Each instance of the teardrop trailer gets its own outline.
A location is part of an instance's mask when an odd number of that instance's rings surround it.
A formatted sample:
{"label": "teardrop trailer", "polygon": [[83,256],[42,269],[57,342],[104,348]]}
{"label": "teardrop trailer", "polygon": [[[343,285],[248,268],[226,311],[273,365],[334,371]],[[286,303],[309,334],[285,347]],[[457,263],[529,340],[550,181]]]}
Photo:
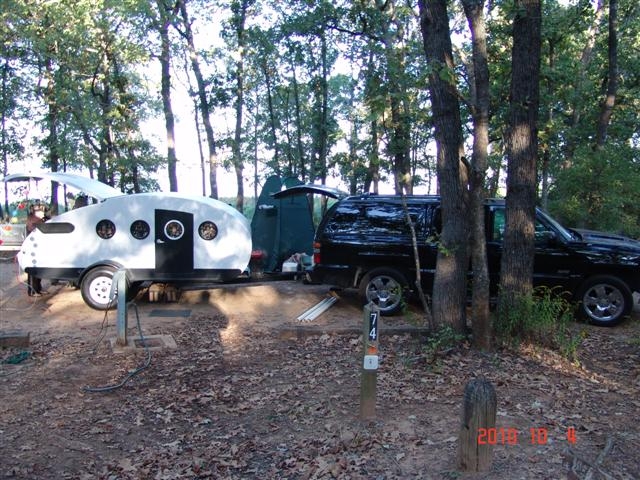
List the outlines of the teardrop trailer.
{"label": "teardrop trailer", "polygon": [[96,310],[109,308],[112,279],[117,269],[126,268],[130,295],[145,281],[160,282],[223,282],[239,277],[248,266],[251,255],[251,232],[248,220],[234,208],[220,201],[209,198],[157,192],[126,195],[114,188],[92,179],[68,173],[44,173],[6,176],[4,182],[26,180],[30,178],[45,179],[71,186],[96,199],[97,203],[62,213],[41,224],[25,239],[17,256],[20,269],[43,279],[66,280],[78,286],[86,303]]}

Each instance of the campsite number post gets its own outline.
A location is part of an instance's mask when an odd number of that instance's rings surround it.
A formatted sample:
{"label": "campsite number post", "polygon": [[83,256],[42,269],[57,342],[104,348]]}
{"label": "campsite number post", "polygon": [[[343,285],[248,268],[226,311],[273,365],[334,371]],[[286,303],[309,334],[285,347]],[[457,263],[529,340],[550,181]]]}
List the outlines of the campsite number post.
{"label": "campsite number post", "polygon": [[363,419],[375,419],[377,372],[379,359],[378,354],[378,341],[380,325],[380,314],[378,306],[372,303],[368,303],[364,308],[363,323],[363,341],[364,351],[362,368],[361,373],[361,390],[360,417]]}

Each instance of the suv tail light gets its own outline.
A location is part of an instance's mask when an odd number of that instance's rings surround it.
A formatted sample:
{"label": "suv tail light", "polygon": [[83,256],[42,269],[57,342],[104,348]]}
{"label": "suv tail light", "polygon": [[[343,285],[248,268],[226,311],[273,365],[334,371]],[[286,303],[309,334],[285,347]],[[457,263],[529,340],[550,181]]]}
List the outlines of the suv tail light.
{"label": "suv tail light", "polygon": [[314,242],[313,245],[313,259],[314,265],[320,264],[321,262],[321,255],[320,251],[321,245],[319,242]]}

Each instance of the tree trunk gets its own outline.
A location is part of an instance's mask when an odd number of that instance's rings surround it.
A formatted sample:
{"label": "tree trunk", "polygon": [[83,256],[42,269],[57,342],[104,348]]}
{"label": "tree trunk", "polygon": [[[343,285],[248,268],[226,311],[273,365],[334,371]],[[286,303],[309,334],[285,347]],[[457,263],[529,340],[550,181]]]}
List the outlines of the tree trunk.
{"label": "tree trunk", "polygon": [[489,307],[489,278],[486,247],[485,218],[485,178],[488,162],[488,137],[490,96],[489,89],[489,73],[487,59],[486,31],[483,13],[483,0],[463,0],[463,5],[472,36],[473,62],[473,90],[475,94],[472,100],[474,131],[471,183],[472,247],[473,286],[472,291],[472,318],[473,340],[476,347],[482,349],[489,349],[491,345],[491,325]]}
{"label": "tree trunk", "polygon": [[265,76],[265,81],[267,92],[267,99],[269,122],[272,138],[272,147],[274,151],[273,160],[275,174],[280,175],[279,160],[279,151],[277,137],[277,133],[275,115],[273,103],[273,97],[271,81],[272,81],[266,58],[263,58],[261,64],[264,76]]}
{"label": "tree trunk", "polygon": [[298,170],[301,181],[305,182],[307,177],[306,162],[302,137],[303,130],[302,125],[302,120],[299,90],[295,66],[292,69],[292,77],[294,97],[296,130],[296,154],[298,165]]}
{"label": "tree trunk", "polygon": [[404,192],[408,195],[413,194],[413,184],[410,173],[411,172],[410,157],[410,146],[408,117],[405,113],[405,106],[403,101],[400,97],[406,94],[396,84],[396,82],[390,82],[397,86],[391,87],[390,97],[392,128],[389,150],[393,159],[396,189],[396,193],[400,194]]}
{"label": "tree trunk", "polygon": [[194,117],[194,123],[196,128],[196,132],[198,145],[198,150],[200,159],[201,181],[201,186],[202,196],[206,196],[206,169],[205,156],[203,150],[198,108],[198,102],[194,99],[193,111]]}
{"label": "tree trunk", "polygon": [[258,166],[259,162],[258,159],[259,155],[258,150],[258,137],[259,131],[257,119],[259,118],[259,103],[258,92],[256,92],[256,98],[254,102],[255,107],[254,118],[254,130],[253,134],[254,138],[253,145],[253,165],[254,187],[254,198],[257,203],[258,197],[258,187],[259,181]]}
{"label": "tree trunk", "polygon": [[[541,185],[540,204],[543,209],[547,211],[548,204],[550,185],[549,179],[550,175],[551,157],[551,136],[553,135],[551,131],[554,114],[553,108],[548,108],[546,116],[545,125],[544,143],[541,147],[542,155],[542,163],[540,171]],[[548,68],[551,73],[555,68],[555,39],[548,40]],[[546,91],[549,98],[553,98],[553,82],[547,79],[546,83],[547,85]]]}
{"label": "tree trunk", "polygon": [[347,162],[349,170],[349,192],[352,196],[356,194],[359,180],[360,179],[358,171],[360,162],[358,157],[357,146],[359,142],[358,135],[359,128],[360,126],[354,106],[355,102],[355,86],[354,82],[350,82],[349,87],[349,122],[350,126],[348,142],[348,162]]}
{"label": "tree trunk", "polygon": [[441,194],[442,226],[433,290],[432,311],[436,325],[448,324],[458,331],[463,331],[466,326],[466,282],[468,262],[467,248],[468,236],[467,205],[464,192],[463,177],[460,166],[463,143],[461,129],[461,123],[457,91],[455,86],[451,43],[447,9],[447,0],[419,0],[420,16],[424,50],[430,67],[429,84],[437,146],[437,168]]}
{"label": "tree trunk", "polygon": [[367,63],[367,77],[365,80],[365,104],[369,106],[370,110],[369,115],[371,119],[370,124],[369,147],[367,171],[365,178],[363,192],[378,193],[380,174],[379,137],[378,133],[379,129],[379,122],[378,113],[374,107],[375,103],[372,97],[375,97],[376,93],[372,91],[371,84],[377,84],[376,80],[369,77],[375,70],[375,64],[372,46],[369,50],[369,57]]}
{"label": "tree trunk", "polygon": [[[8,113],[6,108],[0,108],[1,126],[1,137],[2,159],[2,174],[4,178],[8,173],[8,155],[9,147],[7,139],[7,128],[6,124],[7,114]],[[7,98],[7,88],[9,67],[8,60],[5,60],[2,66],[2,90],[1,97],[3,100]],[[5,216],[10,216],[9,205],[9,191],[5,183],[4,194],[4,213],[0,208],[0,221],[5,221]]]}
{"label": "tree trunk", "polygon": [[413,182],[411,177],[410,144],[410,128],[406,102],[407,96],[405,47],[401,45],[406,41],[405,34],[405,24],[398,18],[395,0],[376,0],[376,6],[384,15],[386,25],[381,39],[384,46],[388,94],[391,116],[390,136],[388,150],[393,162],[393,173],[395,177],[395,186],[397,195],[403,192],[407,194],[413,194]]}
{"label": "tree trunk", "polygon": [[[600,26],[604,12],[604,0],[597,0],[594,14],[594,18],[587,32],[587,37],[585,45],[582,51],[580,62],[580,72],[576,79],[574,86],[574,102],[572,107],[571,124],[572,127],[577,127],[580,122],[581,115],[580,104],[583,93],[584,84],[588,69],[593,57],[593,51],[600,28]],[[572,135],[568,138],[565,150],[565,159],[563,163],[563,168],[570,168],[574,152],[578,140]]]}
{"label": "tree trunk", "polygon": [[206,85],[200,67],[198,54],[196,49],[190,20],[187,9],[187,0],[178,0],[178,4],[182,18],[182,26],[184,30],[180,32],[186,40],[190,59],[197,85],[199,101],[199,105],[207,140],[210,171],[209,176],[211,192],[210,196],[216,200],[218,197],[217,174],[218,162],[215,140],[210,118],[210,110]]}
{"label": "tree trunk", "polygon": [[[328,64],[326,35],[324,31],[320,34],[321,46],[321,78],[319,79],[320,110],[320,114],[318,129],[318,154],[317,158],[316,171],[312,172],[316,177],[314,178],[320,178],[322,184],[326,184],[327,166],[328,125],[327,125],[329,112],[328,111],[328,83],[329,69]],[[326,197],[323,197],[323,204],[322,215],[326,210]]]}
{"label": "tree trunk", "polygon": [[[46,102],[48,107],[47,118],[47,125],[49,130],[46,143],[49,149],[48,158],[49,169],[53,172],[58,171],[60,161],[58,143],[59,145],[58,130],[60,107],[57,101],[55,92],[56,84],[55,73],[53,67],[52,61],[50,58],[46,60],[46,73],[48,80],[45,90]],[[51,182],[51,205],[54,210],[52,213],[57,214],[58,195],[57,182]]]}
{"label": "tree trunk", "polygon": [[501,269],[500,305],[507,308],[520,298],[531,294],[533,289],[532,280],[534,253],[534,231],[536,190],[537,136],[537,124],[538,116],[541,36],[541,0],[517,0],[513,29],[512,68],[509,122],[506,141],[507,171],[506,221]]}
{"label": "tree trunk", "polygon": [[377,194],[378,192],[379,181],[380,173],[379,175],[380,164],[379,151],[378,147],[379,143],[378,132],[378,122],[375,118],[370,121],[370,152],[368,156],[368,162],[367,171],[364,184],[363,192],[369,192]]}
{"label": "tree trunk", "polygon": [[156,4],[158,9],[159,17],[158,29],[161,41],[161,53],[159,58],[161,65],[161,94],[165,119],[165,125],[167,145],[167,164],[170,192],[178,192],[177,171],[176,173],[177,160],[175,144],[175,123],[171,100],[171,86],[170,65],[171,61],[170,44],[168,30],[171,23],[164,0],[157,0]]}
{"label": "tree trunk", "polygon": [[249,0],[241,0],[238,4],[234,4],[234,9],[238,9],[234,14],[237,39],[237,47],[239,52],[239,56],[236,62],[236,120],[233,147],[233,160],[236,177],[237,189],[236,204],[236,208],[239,212],[243,213],[244,198],[243,162],[241,153],[242,131],[242,123],[244,100],[244,66],[245,44],[245,27],[246,15],[249,4]]}
{"label": "tree trunk", "polygon": [[601,111],[598,120],[595,149],[598,150],[603,148],[606,140],[607,132],[613,112],[617,91],[618,76],[617,67],[617,14],[618,0],[610,0],[609,6],[608,39],[608,67],[607,88],[605,98],[601,105]]}

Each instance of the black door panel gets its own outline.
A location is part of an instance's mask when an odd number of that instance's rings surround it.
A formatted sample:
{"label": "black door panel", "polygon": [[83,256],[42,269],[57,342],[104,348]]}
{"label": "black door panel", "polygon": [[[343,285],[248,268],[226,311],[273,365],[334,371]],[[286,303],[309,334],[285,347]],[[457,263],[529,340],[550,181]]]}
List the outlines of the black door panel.
{"label": "black door panel", "polygon": [[193,270],[194,257],[193,250],[193,214],[169,210],[155,209],[155,241],[156,273],[173,273],[188,272]]}

